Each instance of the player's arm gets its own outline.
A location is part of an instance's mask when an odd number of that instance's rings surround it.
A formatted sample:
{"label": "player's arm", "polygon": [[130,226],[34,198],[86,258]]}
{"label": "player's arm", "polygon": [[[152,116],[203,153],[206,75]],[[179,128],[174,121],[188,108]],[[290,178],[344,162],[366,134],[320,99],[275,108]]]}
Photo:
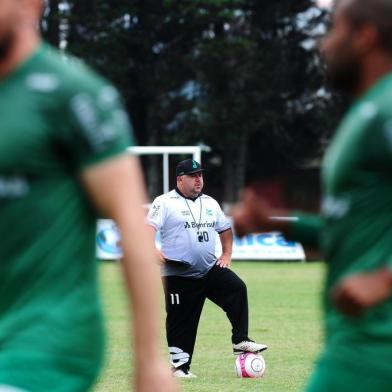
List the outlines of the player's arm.
{"label": "player's arm", "polygon": [[230,268],[231,264],[232,251],[233,241],[233,234],[231,229],[227,229],[219,234],[222,247],[222,253],[218,260],[216,264],[221,267],[224,268]]}
{"label": "player's arm", "polygon": [[354,317],[359,316],[367,309],[384,301],[392,295],[392,271],[391,267],[387,266],[370,272],[357,274],[344,278],[332,291],[332,298],[336,306],[341,312]]}
{"label": "player's arm", "polygon": [[122,264],[130,300],[132,304],[133,311],[136,383],[136,390],[145,392],[149,391],[172,391],[176,389],[169,370],[162,362],[159,351],[159,332],[160,328],[159,317],[159,283],[158,270],[156,264],[156,254],[145,224],[144,210],[142,206],[146,199],[141,173],[137,159],[126,156],[121,156],[96,164],[85,169],[82,173],[82,181],[97,208],[106,216],[115,220],[121,232],[122,238],[122,246],[124,255]]}
{"label": "player's arm", "polygon": [[[314,249],[318,249],[320,246],[320,237],[325,225],[325,221],[320,215],[316,214],[307,213],[299,212],[292,212],[290,218],[286,221],[287,225],[286,231],[283,232],[287,238],[297,241]],[[271,219],[277,219],[276,217]]]}
{"label": "player's arm", "polygon": [[155,241],[155,239],[157,231],[153,226],[147,224],[147,231],[149,235],[151,242],[153,245],[156,252],[156,254],[157,258],[160,263],[165,263],[165,257],[163,253],[160,249],[156,248]]}
{"label": "player's arm", "polygon": [[284,212],[279,213],[270,208],[266,201],[256,194],[254,190],[250,187],[244,189],[241,195],[239,202],[232,207],[231,214],[235,233],[240,237],[250,233],[262,231],[268,231],[277,230],[284,233],[288,232],[288,222],[277,220],[271,220],[270,217],[275,215],[286,216],[288,215]]}
{"label": "player's arm", "polygon": [[165,205],[163,199],[162,201],[162,196],[156,198],[151,205],[146,218],[146,221],[148,229],[147,230],[150,235],[150,240],[153,245],[158,259],[160,263],[164,263],[166,261],[165,256],[162,251],[156,248],[156,243],[155,241],[156,237],[156,233],[161,230],[164,224],[164,215],[165,217],[164,211]]}
{"label": "player's arm", "polygon": [[284,234],[286,238],[292,239],[311,246],[316,249],[319,245],[319,240],[320,234],[324,226],[324,221],[318,214],[313,214],[295,213],[271,208],[265,200],[256,194],[254,190],[250,188],[246,188],[243,192],[240,201],[235,205],[231,211],[235,233],[239,236],[243,236],[249,233],[264,231],[278,231]]}

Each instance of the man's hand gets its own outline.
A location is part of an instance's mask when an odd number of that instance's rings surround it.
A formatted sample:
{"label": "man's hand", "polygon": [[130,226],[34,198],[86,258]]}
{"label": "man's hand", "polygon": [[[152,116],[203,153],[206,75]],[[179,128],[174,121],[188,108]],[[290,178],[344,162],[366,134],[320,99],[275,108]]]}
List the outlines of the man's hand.
{"label": "man's hand", "polygon": [[234,206],[231,212],[235,233],[240,237],[253,232],[257,232],[261,230],[268,231],[272,222],[268,219],[272,211],[265,201],[258,196],[252,188],[245,188],[238,203]]}
{"label": "man's hand", "polygon": [[392,287],[392,271],[387,268],[383,268],[369,273],[363,273],[350,276],[340,282],[332,292],[332,298],[336,306],[341,312],[350,316],[357,317],[361,315],[365,310],[380,303],[385,300],[391,295]]}
{"label": "man's hand", "polygon": [[135,375],[135,392],[175,392],[179,391],[179,389],[176,381],[172,375],[167,365],[159,358],[155,360],[149,361],[143,365],[139,364],[136,368]]}
{"label": "man's hand", "polygon": [[230,268],[231,264],[231,259],[230,255],[222,254],[219,258],[216,264],[222,268]]}

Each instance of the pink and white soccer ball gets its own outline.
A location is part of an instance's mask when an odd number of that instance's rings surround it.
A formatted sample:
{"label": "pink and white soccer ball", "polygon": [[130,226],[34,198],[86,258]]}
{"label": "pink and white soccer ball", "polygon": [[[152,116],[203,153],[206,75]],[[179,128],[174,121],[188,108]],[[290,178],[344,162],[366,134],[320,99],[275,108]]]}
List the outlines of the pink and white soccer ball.
{"label": "pink and white soccer ball", "polygon": [[236,359],[235,366],[236,372],[238,377],[245,378],[256,378],[261,377],[264,375],[266,368],[265,360],[260,354],[248,353],[244,353],[239,355]]}

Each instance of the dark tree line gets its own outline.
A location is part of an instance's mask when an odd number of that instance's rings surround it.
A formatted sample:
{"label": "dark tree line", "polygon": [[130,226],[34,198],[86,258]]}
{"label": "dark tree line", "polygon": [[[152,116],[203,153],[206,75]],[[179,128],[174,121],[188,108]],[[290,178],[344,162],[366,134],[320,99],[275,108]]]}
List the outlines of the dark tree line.
{"label": "dark tree line", "polygon": [[[48,0],[42,27],[44,35],[48,41],[82,58],[114,82],[123,95],[132,118],[139,145],[191,145],[203,142],[213,148],[204,161],[214,175],[207,180],[219,190],[217,198],[229,202],[235,200],[241,187],[248,181],[270,178],[315,161],[321,156],[323,146],[335,125],[338,114],[336,98],[326,87],[325,78],[316,53],[315,40],[325,24],[327,15],[316,7],[313,0],[288,0],[270,1],[244,0],[122,0]],[[160,171],[152,159],[148,169],[150,182],[154,188],[154,179],[158,179]]]}

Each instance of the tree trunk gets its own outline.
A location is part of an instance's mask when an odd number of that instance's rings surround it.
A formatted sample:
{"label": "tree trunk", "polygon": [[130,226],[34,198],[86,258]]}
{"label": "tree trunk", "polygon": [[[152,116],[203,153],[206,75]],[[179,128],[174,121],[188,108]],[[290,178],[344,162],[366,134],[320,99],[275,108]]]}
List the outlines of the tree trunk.
{"label": "tree trunk", "polygon": [[224,168],[223,171],[223,175],[224,193],[222,199],[224,204],[231,204],[234,199],[234,181],[235,163],[236,159],[235,155],[235,149],[231,146],[227,146],[224,157],[223,164]]}
{"label": "tree trunk", "polygon": [[248,143],[248,133],[243,130],[240,134],[240,139],[238,143],[237,157],[236,162],[234,174],[234,186],[233,193],[234,201],[238,200],[240,193],[241,189],[245,186],[245,178],[247,161]]}
{"label": "tree trunk", "polygon": [[227,145],[224,161],[224,190],[223,203],[230,205],[237,201],[241,190],[245,184],[245,178],[247,158],[248,136],[247,132],[242,131],[236,144]]}

